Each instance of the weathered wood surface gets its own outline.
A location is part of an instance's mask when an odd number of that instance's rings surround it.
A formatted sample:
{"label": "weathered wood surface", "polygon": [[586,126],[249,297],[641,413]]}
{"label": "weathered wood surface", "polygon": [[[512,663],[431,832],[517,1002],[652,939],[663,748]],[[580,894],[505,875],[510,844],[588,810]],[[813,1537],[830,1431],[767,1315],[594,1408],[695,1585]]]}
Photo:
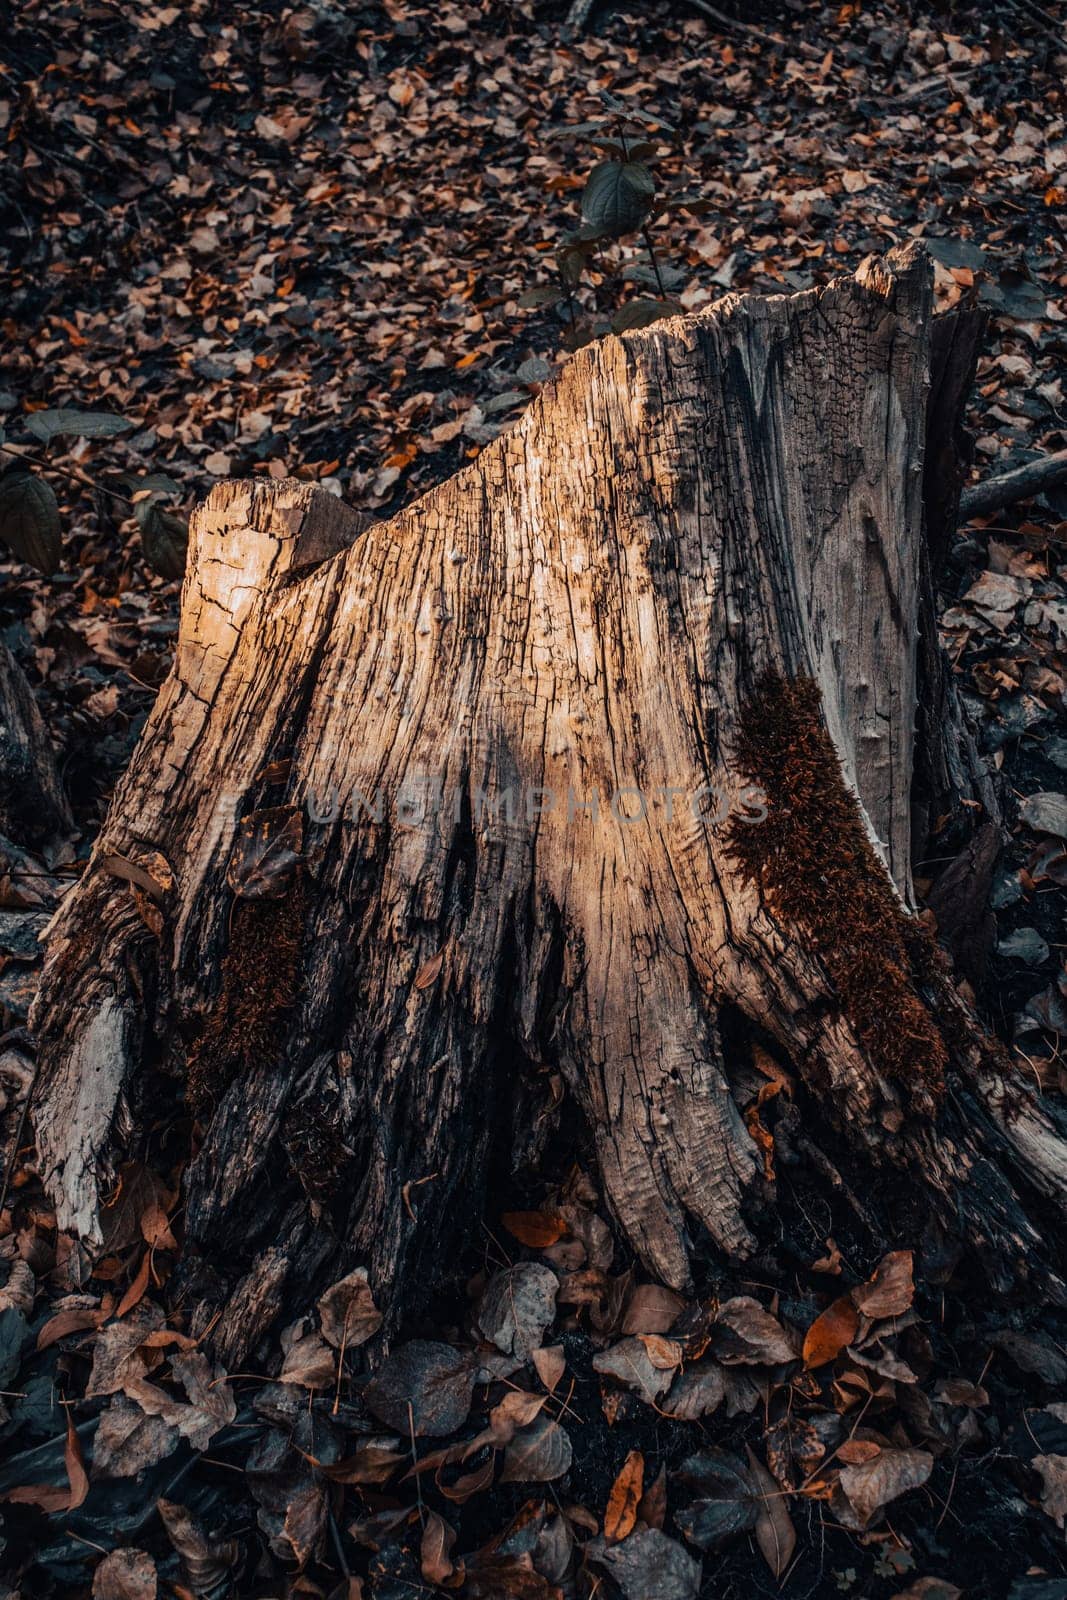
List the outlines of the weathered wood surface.
{"label": "weathered wood surface", "polygon": [[[453,479],[365,533],[339,502],[296,482],[219,485],[195,517],[177,657],[84,877],[56,919],[36,1018],[44,1071],[35,1120],[40,1163],[64,1227],[99,1241],[102,1198],[116,1163],[138,1151],[163,1099],[189,1088],[198,1151],[186,1176],[184,1293],[225,1311],[214,1337],[231,1356],[338,1264],[363,1261],[387,1304],[441,1270],[441,1239],[477,1208],[490,1155],[533,1153],[554,1118],[557,1073],[589,1123],[610,1204],[647,1267],[669,1284],[686,1285],[695,1241],[745,1256],[766,1236],[775,1196],[743,1117],[753,1078],[736,1037],[758,1035],[799,1078],[805,1148],[832,1146],[860,1172],[903,1171],[912,1212],[981,1245],[996,1281],[1048,1269],[1026,1196],[1062,1201],[1067,1169],[1047,1112],[1020,1087],[1003,1094],[997,1061],[944,975],[911,963],[911,798],[922,582],[922,455],[931,307],[928,263],[914,246],[820,291],[766,299],[743,297],[581,351],[517,424]],[[853,808],[843,827],[896,976],[899,1030],[921,1026],[914,1070],[833,977],[868,960],[841,904],[842,952],[829,951],[817,893],[795,914],[736,819],[752,808],[752,711],[768,678],[814,683]],[[236,902],[226,880],[240,819],[280,805],[304,814],[303,864],[280,899]],[[404,808],[431,778],[443,795],[437,812],[419,820]],[[730,800],[727,820],[689,799],[708,787]],[[831,859],[824,894],[849,896]],[[1022,1199],[1005,1171],[1025,1173]]]}
{"label": "weathered wood surface", "polygon": [[7,646],[0,642],[0,833],[22,845],[43,846],[54,845],[73,834],[73,821],[57,768],[55,754],[28,681]]}

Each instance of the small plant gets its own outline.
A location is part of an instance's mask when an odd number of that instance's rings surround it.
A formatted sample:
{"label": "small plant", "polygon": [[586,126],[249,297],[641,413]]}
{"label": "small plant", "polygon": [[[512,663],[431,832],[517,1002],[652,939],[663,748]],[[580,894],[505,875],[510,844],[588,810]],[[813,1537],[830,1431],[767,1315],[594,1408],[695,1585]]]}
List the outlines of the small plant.
{"label": "small plant", "polygon": [[[665,261],[655,241],[653,228],[677,212],[703,213],[710,203],[682,193],[661,194],[651,166],[666,144],[678,145],[680,136],[666,121],[601,92],[606,116],[562,130],[555,138],[584,138],[606,156],[590,170],[581,195],[581,226],[565,235],[555,250],[556,284],[535,287],[520,298],[520,306],[558,307],[567,324],[564,345],[574,350],[608,333],[643,327],[683,309],[674,294],[683,287],[688,274]],[[644,291],[619,303],[620,295],[634,286]],[[636,257],[627,243],[640,239],[644,253]]]}
{"label": "small plant", "polygon": [[0,477],[0,539],[21,559],[46,574],[54,573],[62,563],[61,521],[57,497],[45,474],[56,473],[123,503],[138,522],[145,559],[154,570],[167,580],[183,576],[189,530],[184,518],[164,508],[162,502],[181,493],[178,484],[164,474],[120,473],[109,482],[99,482],[78,470],[54,464],[32,452],[34,443],[46,451],[55,438],[114,438],[130,430],[134,425],[117,414],[61,408],[30,411],[23,421],[28,440],[9,445],[4,430],[0,428],[0,454],[10,462]]}

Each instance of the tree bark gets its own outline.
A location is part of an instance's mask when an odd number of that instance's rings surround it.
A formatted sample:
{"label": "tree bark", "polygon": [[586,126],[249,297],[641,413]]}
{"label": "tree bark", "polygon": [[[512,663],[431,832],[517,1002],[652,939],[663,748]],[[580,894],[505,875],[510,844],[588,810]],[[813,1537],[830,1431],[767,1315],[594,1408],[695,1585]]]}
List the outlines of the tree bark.
{"label": "tree bark", "polygon": [[[929,568],[922,563],[923,447],[931,329],[930,265],[914,245],[818,292],[740,298],[581,350],[511,431],[443,486],[368,531],[330,497],[297,482],[221,484],[195,516],[177,656],[86,872],[55,921],[36,1017],[43,1067],[35,1120],[40,1166],[65,1228],[100,1246],[103,1201],[120,1162],[140,1156],[183,1096],[193,1156],[185,1175],[183,1294],[228,1359],[239,1358],[275,1315],[351,1264],[364,1263],[391,1318],[453,1259],[459,1218],[478,1210],[493,1159],[531,1160],[553,1119],[582,1111],[616,1219],[650,1273],[687,1288],[695,1249],[749,1257],[776,1235],[776,1202],[791,1165],[805,1159],[887,1237],[970,1243],[997,1285],[1028,1277],[1059,1288],[1040,1219],[1063,1204],[1067,1165],[1053,1120],[974,1019],[913,907],[911,835],[921,616],[933,616]],[[751,1104],[769,1051],[797,1082],[767,1148]],[[966,740],[936,735],[940,767]]]}
{"label": "tree bark", "polygon": [[7,646],[0,642],[0,833],[24,846],[46,847],[70,838],[74,830],[69,805],[56,767],[55,754],[28,681]]}

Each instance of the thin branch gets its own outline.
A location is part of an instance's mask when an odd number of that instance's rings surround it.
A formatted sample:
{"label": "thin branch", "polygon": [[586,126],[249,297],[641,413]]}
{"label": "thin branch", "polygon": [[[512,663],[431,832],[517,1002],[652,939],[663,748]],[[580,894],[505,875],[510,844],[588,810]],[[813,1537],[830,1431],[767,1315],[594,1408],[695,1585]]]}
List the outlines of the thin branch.
{"label": "thin branch", "polygon": [[100,491],[131,507],[134,503],[130,497],[97,482],[79,470],[56,465],[24,451],[5,444],[0,444],[0,451],[23,462],[28,463],[44,473],[55,473],[93,491]]}
{"label": "thin branch", "polygon": [[658,260],[649,229],[646,227],[643,231],[643,237],[648,250],[661,300],[666,301],[667,295]]}
{"label": "thin branch", "polygon": [[809,59],[823,60],[823,53],[803,40],[787,41],[728,15],[706,0],[687,0],[687,4],[707,16],[722,28],[740,33],[756,41],[774,48],[788,50],[793,46],[800,55]]}
{"label": "thin branch", "polygon": [[960,498],[960,519],[965,520],[975,516],[989,515],[1021,500],[1033,497],[1067,480],[1067,448],[1048,456],[1042,457],[1004,474],[979,483],[965,490]]}

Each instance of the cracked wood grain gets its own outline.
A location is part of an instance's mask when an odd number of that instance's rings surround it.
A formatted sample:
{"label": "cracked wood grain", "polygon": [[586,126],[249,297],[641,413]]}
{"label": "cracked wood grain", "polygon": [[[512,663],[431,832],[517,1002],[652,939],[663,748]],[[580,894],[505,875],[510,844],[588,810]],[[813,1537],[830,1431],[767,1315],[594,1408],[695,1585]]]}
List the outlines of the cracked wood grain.
{"label": "cracked wood grain", "polygon": [[[996,1162],[1013,1158],[1044,1193],[1063,1198],[1062,1147],[1040,1104],[1027,1104],[1018,1144],[965,1007],[954,1065],[989,1111],[979,1137],[953,1108],[916,1127],[842,1015],[819,957],[736,870],[721,819],[687,799],[707,787],[744,806],[732,743],[740,707],[768,672],[817,682],[827,726],[881,865],[906,908],[912,904],[910,840],[922,571],[923,438],[931,309],[929,263],[914,246],[815,292],[764,299],[729,295],[711,309],[581,350],[517,424],[460,473],[391,519],[368,528],[337,502],[297,482],[219,485],[195,517],[177,660],[113,804],[90,868],[55,920],[36,1019],[44,1068],[35,1117],[40,1164],[64,1227],[99,1240],[99,1202],[116,1162],[140,1148],[159,1084],[181,1082],[183,1049],[218,998],[234,909],[225,876],[239,818],[269,802],[307,810],[302,986],[275,1047],[221,1086],[186,1178],[185,1282],[192,1298],[230,1307],[218,1336],[229,1355],[244,1350],[287,1296],[294,1301],[339,1262],[366,1262],[386,1302],[441,1271],[442,1237],[478,1204],[493,1149],[534,1150],[554,1070],[589,1126],[612,1211],[650,1272],[684,1289],[698,1240],[736,1257],[754,1252],[772,1201],[733,1090],[719,1019],[724,1006],[748,1019],[809,1077],[825,1116],[869,1163],[897,1165],[924,1184],[938,1215],[984,1229],[992,1255],[1023,1271],[1035,1229]],[[157,937],[100,861],[157,851],[175,875]],[[405,801],[429,777],[444,798],[419,821]]]}

